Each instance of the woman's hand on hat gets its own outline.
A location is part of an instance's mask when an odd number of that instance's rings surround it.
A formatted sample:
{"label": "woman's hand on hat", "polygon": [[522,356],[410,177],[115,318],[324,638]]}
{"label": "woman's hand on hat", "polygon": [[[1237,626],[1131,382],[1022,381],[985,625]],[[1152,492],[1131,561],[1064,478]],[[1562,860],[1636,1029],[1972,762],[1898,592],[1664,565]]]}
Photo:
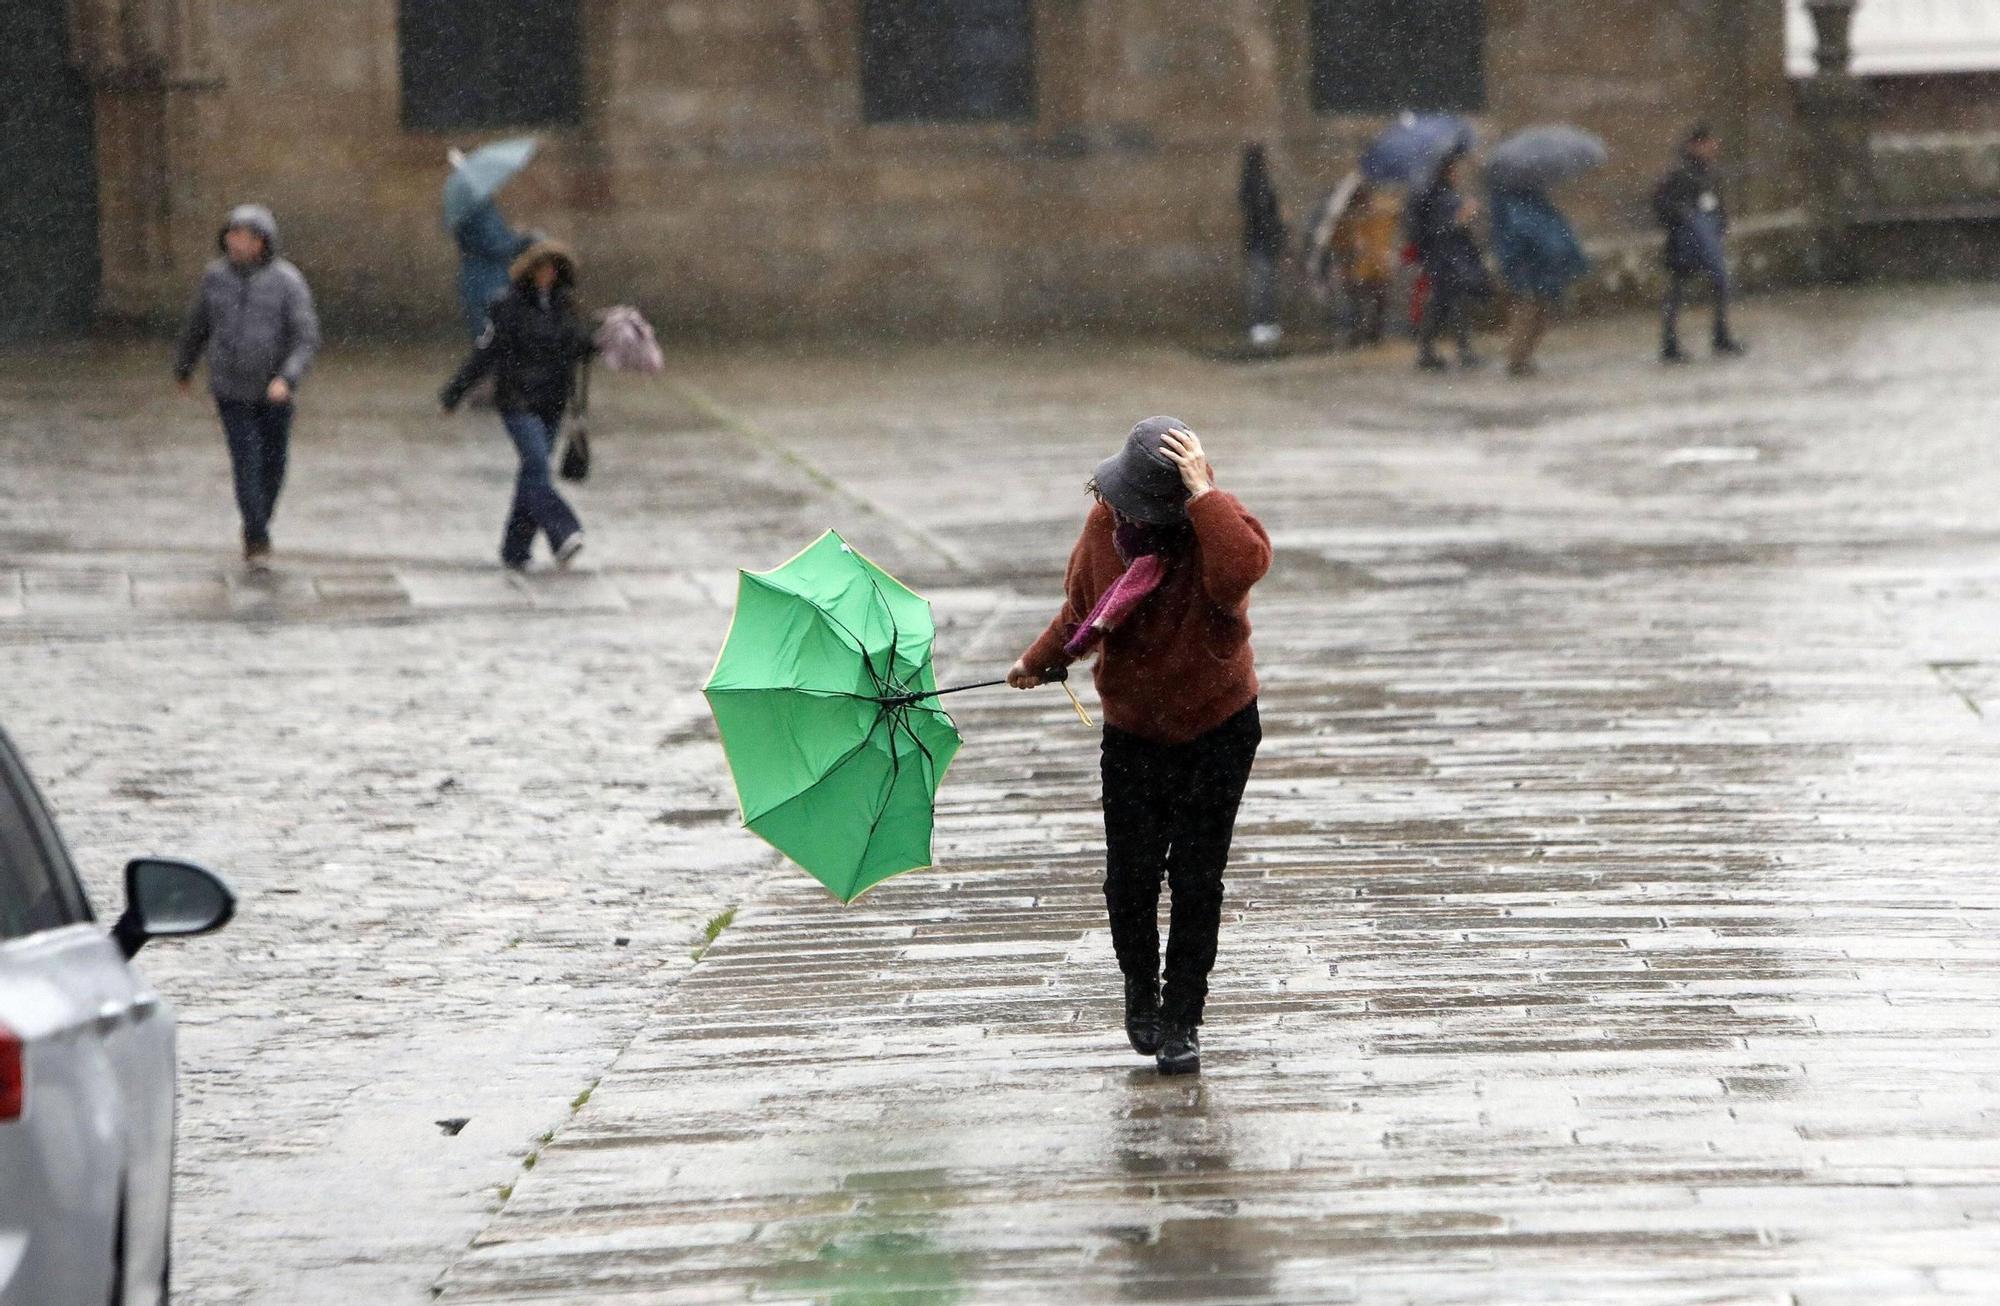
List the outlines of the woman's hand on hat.
{"label": "woman's hand on hat", "polygon": [[1213,470],[1206,457],[1198,437],[1192,431],[1176,430],[1168,432],[1161,437],[1161,452],[1177,469],[1191,499],[1199,497],[1213,488]]}
{"label": "woman's hand on hat", "polygon": [[1018,660],[1007,673],[1006,680],[1009,686],[1023,690],[1035,688],[1043,683],[1042,675],[1028,667],[1024,660]]}

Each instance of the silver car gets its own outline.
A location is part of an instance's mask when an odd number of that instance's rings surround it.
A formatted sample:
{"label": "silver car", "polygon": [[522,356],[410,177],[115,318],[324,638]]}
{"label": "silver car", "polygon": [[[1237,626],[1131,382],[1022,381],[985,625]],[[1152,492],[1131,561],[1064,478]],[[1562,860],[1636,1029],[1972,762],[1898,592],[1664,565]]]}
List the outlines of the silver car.
{"label": "silver car", "polygon": [[222,927],[234,913],[234,895],[215,875],[184,863],[142,858],[126,867],[127,909],[108,932],[97,924],[51,818],[9,741],[0,732],[0,1306],[154,1306],[167,1300],[175,1086],[174,1028],[171,1010],[128,960],[150,938],[204,933]]}

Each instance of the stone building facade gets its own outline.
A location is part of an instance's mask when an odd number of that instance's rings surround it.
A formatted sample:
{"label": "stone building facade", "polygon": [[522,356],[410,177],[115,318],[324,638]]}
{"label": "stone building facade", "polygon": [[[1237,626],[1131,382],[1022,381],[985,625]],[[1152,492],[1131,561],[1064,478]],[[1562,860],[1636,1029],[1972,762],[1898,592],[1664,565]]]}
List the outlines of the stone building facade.
{"label": "stone building facade", "polygon": [[[446,147],[535,130],[543,153],[504,198],[512,220],[572,238],[584,253],[590,297],[641,303],[668,333],[1032,330],[1094,324],[1155,328],[1234,311],[1238,220],[1234,192],[1242,143],[1268,141],[1288,218],[1296,224],[1397,108],[1385,86],[1468,110],[1489,142],[1528,122],[1571,120],[1606,136],[1614,161],[1569,196],[1587,235],[1644,229],[1644,193],[1689,121],[1714,120],[1729,138],[1739,209],[1774,212],[1798,203],[1783,8],[1749,0],[743,0],[8,0],[63,9],[70,65],[88,87],[95,146],[102,312],[114,318],[160,319],[176,312],[226,205],[241,199],[271,204],[335,325],[428,330],[451,322],[453,252],[437,221]],[[532,56],[494,46],[476,29],[498,21],[530,24]],[[517,89],[524,65],[535,70],[536,94]]]}

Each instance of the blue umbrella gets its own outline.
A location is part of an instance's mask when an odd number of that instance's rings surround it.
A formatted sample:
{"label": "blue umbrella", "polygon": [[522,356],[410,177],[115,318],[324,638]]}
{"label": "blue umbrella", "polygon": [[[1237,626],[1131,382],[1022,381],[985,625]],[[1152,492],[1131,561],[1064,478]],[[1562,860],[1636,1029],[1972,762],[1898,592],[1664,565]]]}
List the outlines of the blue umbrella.
{"label": "blue umbrella", "polygon": [[1408,183],[1428,173],[1440,159],[1455,149],[1471,150],[1475,137],[1473,125],[1457,115],[1405,113],[1370,145],[1360,158],[1360,170],[1367,179],[1376,183]]}
{"label": "blue umbrella", "polygon": [[1527,128],[1513,135],[1492,150],[1486,162],[1486,179],[1496,189],[1538,191],[1562,184],[1606,164],[1609,155],[1603,140],[1589,131],[1563,124],[1551,124]]}
{"label": "blue umbrella", "polygon": [[535,137],[520,137],[488,144],[467,155],[452,170],[443,188],[443,218],[446,231],[454,230],[476,209],[488,200],[529,162],[536,151],[538,143]]}

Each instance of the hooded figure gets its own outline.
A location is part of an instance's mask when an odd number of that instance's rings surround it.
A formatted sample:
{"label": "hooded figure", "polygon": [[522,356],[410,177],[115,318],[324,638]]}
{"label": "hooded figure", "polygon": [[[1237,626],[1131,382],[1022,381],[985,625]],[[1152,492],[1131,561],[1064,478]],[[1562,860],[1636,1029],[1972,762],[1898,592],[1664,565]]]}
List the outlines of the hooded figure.
{"label": "hooded figure", "polygon": [[[311,290],[297,267],[279,255],[279,228],[269,208],[248,203],[234,208],[216,237],[220,256],[206,266],[197,295],[179,333],[174,370],[177,380],[188,381],[206,349],[211,391],[219,398],[253,403],[266,399],[273,378],[283,378],[294,391],[308,372],[321,341]],[[232,257],[229,245],[232,230],[262,238],[262,251],[244,262]]]}
{"label": "hooded figure", "polygon": [[270,548],[269,525],[285,477],[294,394],[312,364],[321,339],[311,292],[299,269],[279,256],[278,225],[269,209],[251,203],[233,209],[217,237],[222,256],[208,264],[178,337],[173,375],[185,388],[205,350],[208,357],[209,383],[228,440],[246,558],[254,570],[266,567]]}
{"label": "hooded figure", "polygon": [[511,570],[525,569],[537,534],[546,536],[558,564],[568,566],[583,545],[583,532],[575,513],[554,486],[549,473],[550,456],[576,382],[577,366],[591,356],[596,347],[574,304],[577,263],[569,248],[546,239],[531,246],[511,264],[509,287],[490,307],[484,332],[440,396],[445,412],[453,411],[476,382],[490,373],[495,377],[495,405],[520,458],[516,484],[503,534],[500,561]]}

